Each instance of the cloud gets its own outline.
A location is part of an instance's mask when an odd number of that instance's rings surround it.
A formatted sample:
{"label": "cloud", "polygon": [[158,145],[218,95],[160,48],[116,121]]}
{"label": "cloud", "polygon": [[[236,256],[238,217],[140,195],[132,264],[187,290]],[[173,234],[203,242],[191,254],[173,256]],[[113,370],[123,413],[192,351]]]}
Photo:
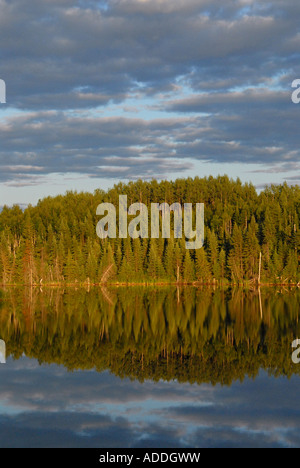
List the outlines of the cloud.
{"label": "cloud", "polygon": [[176,84],[179,78],[194,89],[207,89],[215,82],[217,87],[229,88],[235,85],[265,83],[282,69],[300,68],[294,53],[298,36],[296,16],[291,2],[273,2],[260,9],[255,2],[245,12],[245,2],[228,1],[221,6],[219,1],[116,1],[98,2],[42,1],[32,0],[25,5],[19,0],[1,0],[1,17],[0,42],[5,45],[1,53],[1,72],[7,81],[10,104],[21,109],[46,110],[104,106],[111,102],[120,102],[143,86],[146,93],[150,88],[156,94],[167,85]]}
{"label": "cloud", "polygon": [[134,179],[138,178],[167,177],[171,173],[182,173],[192,169],[196,162],[260,164],[259,172],[280,173],[298,170],[300,151],[298,147],[298,107],[285,99],[286,93],[261,90],[245,92],[234,92],[235,97],[222,93],[205,94],[194,99],[189,98],[170,103],[169,110],[175,109],[182,115],[147,120],[140,118],[75,115],[58,111],[33,112],[15,116],[5,119],[0,129],[1,146],[0,151],[0,181],[16,185],[37,184],[48,174],[79,174],[91,177]]}
{"label": "cloud", "polygon": [[18,181],[19,177],[37,177],[52,173],[65,173],[69,172],[85,174],[94,177],[107,177],[111,178],[119,176],[132,178],[146,176],[152,177],[167,173],[173,170],[183,170],[189,168],[191,164],[174,158],[174,146],[169,135],[184,128],[189,119],[160,119],[148,122],[141,119],[115,118],[89,118],[71,117],[62,113],[51,111],[49,112],[33,113],[15,117],[8,119],[0,129],[1,146],[0,155],[1,181]]}
{"label": "cloud", "polygon": [[265,2],[237,0],[222,2],[215,0],[109,0],[105,1],[31,0],[25,3],[20,0],[1,0],[0,37],[1,78],[6,80],[8,104],[21,113],[9,119],[3,114],[0,131],[1,144],[0,153],[1,182],[22,185],[39,183],[44,175],[62,173],[84,174],[88,177],[119,178],[123,179],[156,177],[171,173],[182,176],[197,166],[197,162],[257,164],[278,169],[283,161],[292,168],[299,159],[298,138],[299,107],[291,103],[291,82],[300,75],[298,17],[299,7],[293,0]]}

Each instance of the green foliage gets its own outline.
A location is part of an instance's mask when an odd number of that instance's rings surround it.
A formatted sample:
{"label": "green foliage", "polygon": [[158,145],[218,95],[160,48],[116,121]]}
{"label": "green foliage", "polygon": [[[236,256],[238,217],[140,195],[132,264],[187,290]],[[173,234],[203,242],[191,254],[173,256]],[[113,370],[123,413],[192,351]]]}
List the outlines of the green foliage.
{"label": "green foliage", "polygon": [[[50,284],[66,283],[71,284],[86,283],[91,284],[118,282],[196,282],[220,284],[230,281],[236,284],[257,282],[259,274],[259,258],[262,253],[261,283],[298,283],[300,279],[299,263],[300,253],[300,186],[290,187],[286,184],[267,188],[259,194],[251,184],[242,184],[225,176],[220,177],[178,179],[173,182],[141,181],[131,182],[127,184],[119,183],[106,192],[97,189],[93,194],[87,193],[67,192],[64,196],[48,197],[22,211],[18,206],[4,207],[0,215],[0,284]],[[147,204],[150,218],[150,204],[156,202],[205,203],[205,244],[203,249],[186,251],[184,238],[158,239],[99,239],[96,234],[96,226],[99,219],[96,215],[96,207],[103,202],[109,202],[118,207],[120,194],[128,195],[128,203],[141,202]],[[175,226],[171,215],[171,229]]]}

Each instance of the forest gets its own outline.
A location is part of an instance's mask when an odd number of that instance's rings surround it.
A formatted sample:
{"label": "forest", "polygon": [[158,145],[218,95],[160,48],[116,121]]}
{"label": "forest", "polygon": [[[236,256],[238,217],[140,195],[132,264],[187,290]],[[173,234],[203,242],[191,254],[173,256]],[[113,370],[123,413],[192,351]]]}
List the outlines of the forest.
{"label": "forest", "polygon": [[[68,192],[64,195],[43,198],[34,206],[29,205],[24,211],[17,205],[10,207],[4,206],[0,214],[0,285],[7,285],[86,284],[90,285],[109,284],[195,283],[204,284],[299,284],[300,232],[299,228],[300,210],[300,187],[285,184],[268,187],[258,193],[253,185],[223,176],[211,177],[198,177],[159,182],[155,180],[118,183],[108,190],[97,189],[94,193],[84,192]],[[119,195],[127,195],[128,204],[139,202],[148,206],[152,203],[205,203],[205,239],[203,248],[192,250],[185,249],[185,239],[169,238],[147,239],[115,238],[99,239],[95,230],[99,219],[96,214],[97,206],[108,201],[118,207]]]}

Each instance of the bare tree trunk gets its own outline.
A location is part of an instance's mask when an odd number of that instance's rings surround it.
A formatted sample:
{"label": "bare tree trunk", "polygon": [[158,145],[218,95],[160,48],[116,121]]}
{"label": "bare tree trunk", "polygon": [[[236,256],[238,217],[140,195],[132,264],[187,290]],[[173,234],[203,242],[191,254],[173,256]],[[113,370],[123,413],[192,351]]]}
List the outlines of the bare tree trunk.
{"label": "bare tree trunk", "polygon": [[262,254],[260,251],[259,262],[259,266],[258,279],[258,283],[260,286],[261,276],[261,268],[262,258]]}

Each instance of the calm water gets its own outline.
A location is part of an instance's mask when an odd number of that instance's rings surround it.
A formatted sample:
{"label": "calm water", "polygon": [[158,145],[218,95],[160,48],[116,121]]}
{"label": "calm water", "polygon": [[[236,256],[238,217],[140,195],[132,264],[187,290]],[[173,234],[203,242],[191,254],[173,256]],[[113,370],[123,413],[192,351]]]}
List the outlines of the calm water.
{"label": "calm water", "polygon": [[300,447],[300,365],[292,363],[292,341],[300,336],[299,312],[300,290],[261,289],[261,294],[255,291],[199,289],[193,288],[113,288],[84,290],[45,290],[8,289],[0,293],[0,338],[6,342],[6,364],[0,364],[0,447],[12,447],[125,447],[228,447],[269,446]]}

